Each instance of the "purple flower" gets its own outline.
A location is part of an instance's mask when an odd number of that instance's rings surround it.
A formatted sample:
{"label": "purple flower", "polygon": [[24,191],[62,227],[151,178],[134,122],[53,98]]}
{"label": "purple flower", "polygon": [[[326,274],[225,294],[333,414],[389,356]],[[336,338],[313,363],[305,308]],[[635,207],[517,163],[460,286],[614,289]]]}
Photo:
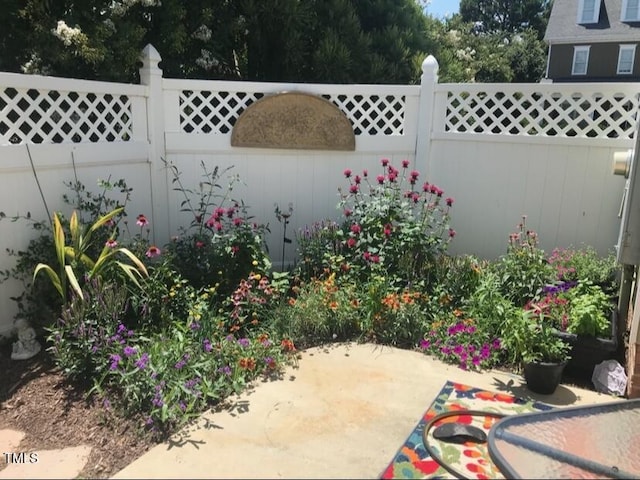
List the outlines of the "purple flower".
{"label": "purple flower", "polygon": [[157,407],[162,407],[164,403],[159,395],[157,395],[153,398],[152,403],[153,405]]}
{"label": "purple flower", "polygon": [[149,426],[154,424],[152,423],[154,423],[152,418],[151,417],[147,417],[146,422],[145,420],[145,425]]}
{"label": "purple flower", "polygon": [[189,390],[193,390],[200,382],[200,378],[198,377],[193,377],[195,378],[189,380],[185,382],[185,388]]}
{"label": "purple flower", "polygon": [[445,346],[441,348],[441,353],[446,354],[444,355],[449,355],[451,352],[451,348],[447,346]]}
{"label": "purple flower", "polygon": [[481,358],[477,356],[473,356],[472,358],[472,362],[475,367],[479,366],[481,362]]}
{"label": "purple flower", "polygon": [[218,372],[228,376],[230,376],[232,372],[231,368],[228,365],[223,367],[218,368]]}
{"label": "purple flower", "polygon": [[145,369],[147,367],[149,360],[149,355],[145,351],[135,363],[135,366],[141,370]]}
{"label": "purple flower", "polygon": [[225,340],[231,342],[235,340],[235,337],[231,334],[226,337],[225,336]]}
{"label": "purple flower", "polygon": [[237,343],[244,348],[248,347],[250,344],[250,340],[247,338],[242,338],[238,340]]}
{"label": "purple flower", "polygon": [[213,348],[212,344],[211,344],[210,340],[206,339],[204,339],[203,344],[203,348],[205,352],[209,353]]}
{"label": "purple flower", "polygon": [[465,328],[467,333],[471,334],[475,333],[477,329],[476,328],[476,327],[472,325]]}
{"label": "purple flower", "polygon": [[128,358],[136,353],[136,349],[135,348],[128,345],[126,347],[125,345],[123,352],[124,356]]}
{"label": "purple flower", "polygon": [[186,361],[183,359],[179,360],[181,361],[176,362],[176,363],[174,366],[175,369],[179,370],[183,368],[186,364]]}
{"label": "purple flower", "polygon": [[111,405],[110,401],[106,398],[104,398],[102,404],[103,408],[104,408],[108,410],[110,409]]}
{"label": "purple flower", "polygon": [[187,408],[185,403],[181,401],[179,403],[179,408],[184,412],[186,409]]}
{"label": "purple flower", "polygon": [[111,354],[110,357],[111,364],[110,366],[110,370],[117,370],[119,365],[120,360],[121,362],[121,357],[117,354]]}
{"label": "purple flower", "polygon": [[117,330],[117,334],[123,334],[127,331],[126,327],[123,324],[119,324]]}
{"label": "purple flower", "polygon": [[501,347],[501,342],[499,338],[496,338],[492,343],[492,347],[495,349],[500,349]]}
{"label": "purple flower", "polygon": [[429,341],[425,339],[421,339],[419,346],[422,349],[427,349],[429,348],[431,344],[430,341]]}
{"label": "purple flower", "polygon": [[464,347],[461,345],[456,345],[453,350],[453,352],[457,355],[461,355],[464,351]]}
{"label": "purple flower", "polygon": [[195,331],[200,329],[200,325],[199,323],[194,321],[195,322],[190,323],[190,325],[189,326],[192,331]]}
{"label": "purple flower", "polygon": [[272,343],[269,339],[265,339],[260,343],[265,347],[269,347],[273,344]]}

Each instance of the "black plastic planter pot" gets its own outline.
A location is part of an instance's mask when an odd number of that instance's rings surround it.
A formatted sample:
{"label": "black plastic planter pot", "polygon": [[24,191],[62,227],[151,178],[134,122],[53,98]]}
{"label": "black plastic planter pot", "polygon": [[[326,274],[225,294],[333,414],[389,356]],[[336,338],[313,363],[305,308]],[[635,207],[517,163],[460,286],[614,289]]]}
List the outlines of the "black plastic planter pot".
{"label": "black plastic planter pot", "polygon": [[539,362],[524,363],[524,376],[527,386],[532,392],[549,395],[554,393],[561,381],[563,372],[568,362],[557,363]]}
{"label": "black plastic planter pot", "polygon": [[559,332],[556,334],[571,346],[570,354],[571,358],[568,362],[565,372],[574,377],[581,379],[590,380],[595,366],[606,360],[615,359],[618,345],[617,338],[617,309],[613,309],[611,316],[611,338],[599,338],[584,336],[563,332]]}

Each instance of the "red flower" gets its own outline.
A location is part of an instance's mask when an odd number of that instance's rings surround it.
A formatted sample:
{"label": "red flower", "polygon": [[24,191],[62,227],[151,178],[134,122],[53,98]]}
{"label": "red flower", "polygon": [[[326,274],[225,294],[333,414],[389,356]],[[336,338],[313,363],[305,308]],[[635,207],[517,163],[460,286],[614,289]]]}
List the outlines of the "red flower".
{"label": "red flower", "polygon": [[376,264],[380,262],[380,257],[377,255],[372,255],[371,258],[370,257],[372,263],[376,263]]}
{"label": "red flower", "polygon": [[384,235],[388,237],[389,236],[391,235],[392,231],[392,225],[388,223],[384,227]]}
{"label": "red flower", "polygon": [[449,207],[453,205],[454,201],[454,199],[450,197],[449,197],[445,200],[448,207],[449,205]]}
{"label": "red flower", "polygon": [[355,233],[353,234],[357,234],[361,233],[361,226],[358,224],[352,224],[350,228],[351,232]]}
{"label": "red flower", "polygon": [[350,169],[345,169],[344,172],[343,171],[345,177],[348,178],[351,176],[352,172]]}
{"label": "red flower", "polygon": [[196,248],[202,248],[204,246],[204,242],[200,241],[196,241],[195,244]]}
{"label": "red flower", "polygon": [[449,231],[449,236],[450,238],[454,238],[456,234],[456,231],[450,228]]}
{"label": "red flower", "polygon": [[347,246],[350,248],[354,248],[357,243],[355,239],[351,237],[347,240]]}
{"label": "red flower", "polygon": [[292,340],[288,339],[283,339],[281,342],[281,346],[284,351],[287,352],[294,352],[296,349],[294,344]]}
{"label": "red flower", "polygon": [[158,247],[154,246],[150,246],[146,253],[144,254],[149,258],[153,258],[158,256],[161,254],[161,250]]}
{"label": "red flower", "polygon": [[378,175],[377,178],[378,183],[382,185],[383,184],[385,179],[384,175]]}
{"label": "red flower", "polygon": [[408,168],[410,163],[408,159],[407,161],[406,159],[402,161],[402,167],[406,169],[407,168]]}
{"label": "red flower", "polygon": [[143,227],[148,225],[149,222],[148,221],[146,217],[142,214],[141,214],[137,216],[136,224],[139,226]]}
{"label": "red flower", "polygon": [[370,252],[366,251],[363,254],[363,258],[367,261],[369,261],[371,256]]}
{"label": "red flower", "polygon": [[386,167],[389,163],[389,159],[385,158],[383,158],[382,160],[381,158],[381,163],[383,167]]}
{"label": "red flower", "polygon": [[348,217],[352,215],[353,211],[351,209],[347,208],[346,208],[343,213],[344,213],[345,217]]}

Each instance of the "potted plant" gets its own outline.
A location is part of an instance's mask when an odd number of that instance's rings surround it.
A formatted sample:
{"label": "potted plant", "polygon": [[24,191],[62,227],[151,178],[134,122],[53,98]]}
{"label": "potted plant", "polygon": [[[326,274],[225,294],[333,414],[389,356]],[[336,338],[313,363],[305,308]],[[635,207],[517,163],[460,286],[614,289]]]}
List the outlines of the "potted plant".
{"label": "potted plant", "polygon": [[571,347],[571,358],[566,371],[577,377],[591,378],[594,367],[598,364],[615,356],[617,349],[617,306],[601,287],[588,280],[582,281],[566,281],[546,286],[540,298],[527,304],[526,308],[538,314],[545,315],[557,330],[556,335]]}
{"label": "potted plant", "polygon": [[510,362],[521,368],[528,388],[535,393],[546,394],[552,394],[560,383],[564,369],[570,357],[569,352],[570,346],[557,335],[557,331],[544,313],[537,312],[530,309],[520,309],[517,313],[511,316],[504,324],[502,334],[502,343],[508,353]]}

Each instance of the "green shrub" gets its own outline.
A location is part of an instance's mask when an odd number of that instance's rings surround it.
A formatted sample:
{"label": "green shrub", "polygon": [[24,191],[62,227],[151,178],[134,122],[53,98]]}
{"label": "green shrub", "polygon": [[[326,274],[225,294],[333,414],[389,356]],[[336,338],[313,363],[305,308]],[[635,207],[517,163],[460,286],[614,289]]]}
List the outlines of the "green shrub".
{"label": "green shrub", "polygon": [[266,226],[254,223],[248,213],[248,207],[241,201],[232,200],[231,196],[234,186],[240,179],[236,176],[230,177],[226,190],[220,185],[222,178],[229,170],[220,171],[217,167],[210,171],[202,161],[203,179],[197,189],[186,188],[181,181],[181,172],[171,163],[166,164],[173,176],[174,189],[182,193],[184,199],[181,203],[181,211],[191,213],[191,222],[168,246],[168,252],[172,259],[174,268],[196,289],[207,288],[217,284],[216,292],[222,298],[232,292],[241,280],[253,272],[265,273],[270,270],[271,264],[266,253],[264,234],[267,230]]}
{"label": "green shrub", "polygon": [[552,274],[553,269],[549,264],[542,249],[538,248],[538,236],[533,230],[529,230],[526,225],[526,216],[523,216],[517,232],[510,234],[507,254],[503,256],[493,264],[493,268],[498,274],[500,282],[500,290],[504,296],[510,300],[518,307],[522,307],[529,301],[536,297],[547,283]]}

